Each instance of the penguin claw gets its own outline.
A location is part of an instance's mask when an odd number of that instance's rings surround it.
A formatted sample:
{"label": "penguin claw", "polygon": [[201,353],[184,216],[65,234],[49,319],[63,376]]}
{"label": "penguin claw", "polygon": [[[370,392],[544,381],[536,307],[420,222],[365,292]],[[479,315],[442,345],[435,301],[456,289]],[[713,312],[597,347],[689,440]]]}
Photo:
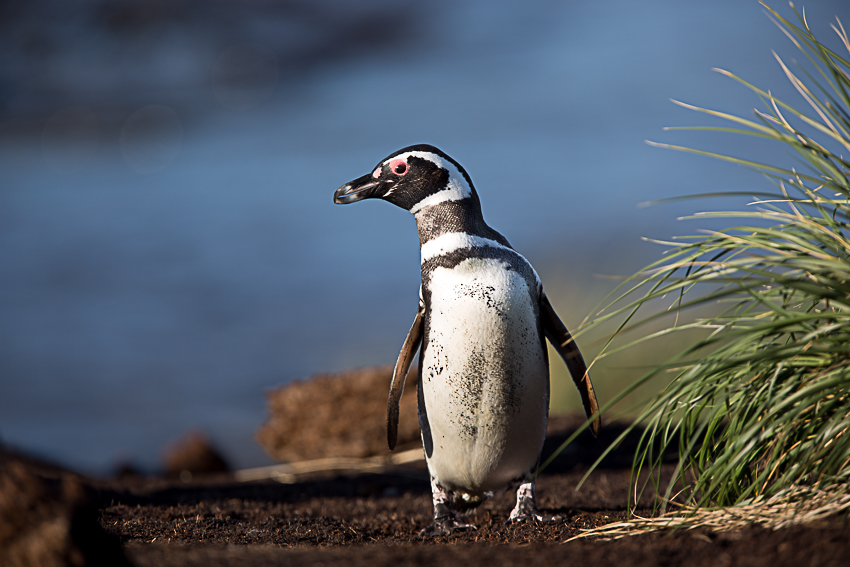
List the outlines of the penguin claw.
{"label": "penguin claw", "polygon": [[453,517],[444,517],[442,518],[435,518],[433,522],[427,527],[423,529],[419,532],[419,536],[424,538],[429,537],[434,537],[444,535],[448,535],[457,530],[467,530],[465,529],[478,530],[475,525],[464,523]]}

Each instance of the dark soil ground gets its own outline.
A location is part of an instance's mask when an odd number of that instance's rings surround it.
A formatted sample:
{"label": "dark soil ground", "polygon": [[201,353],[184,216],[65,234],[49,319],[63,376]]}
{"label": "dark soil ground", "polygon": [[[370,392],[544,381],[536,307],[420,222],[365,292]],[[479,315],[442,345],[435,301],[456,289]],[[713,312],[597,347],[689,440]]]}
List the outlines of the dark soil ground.
{"label": "dark soil ground", "polygon": [[[504,524],[513,503],[513,494],[498,494],[468,516],[478,529],[427,540],[418,537],[418,531],[429,523],[431,511],[427,476],[421,463],[376,474],[316,474],[291,485],[268,481],[237,482],[230,473],[180,478],[126,476],[109,479],[86,478],[32,462],[25,463],[29,471],[46,483],[77,483],[85,489],[97,532],[120,542],[128,561],[138,566],[385,565],[463,564],[467,566],[538,565],[750,565],[755,566],[850,565],[850,525],[842,518],[812,526],[770,531],[751,527],[722,535],[701,531],[682,531],[665,535],[644,535],[613,541],[564,541],[586,528],[624,517],[632,449],[627,441],[577,493],[574,488],[592,460],[622,428],[608,424],[601,439],[584,436],[542,474],[538,482],[538,501],[543,512],[563,516],[557,524]],[[578,420],[554,420],[545,455],[567,436]]]}

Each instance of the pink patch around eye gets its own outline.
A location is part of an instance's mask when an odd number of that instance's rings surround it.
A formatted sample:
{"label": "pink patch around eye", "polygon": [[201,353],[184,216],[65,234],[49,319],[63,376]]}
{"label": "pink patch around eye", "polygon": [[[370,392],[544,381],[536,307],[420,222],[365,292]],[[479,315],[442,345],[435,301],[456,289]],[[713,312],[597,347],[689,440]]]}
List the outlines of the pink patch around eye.
{"label": "pink patch around eye", "polygon": [[382,170],[382,167],[379,166],[372,174],[373,177],[375,178],[379,178],[381,174]]}
{"label": "pink patch around eye", "polygon": [[397,175],[402,176],[407,173],[408,166],[405,160],[401,159],[395,159],[390,162],[389,167],[391,171]]}

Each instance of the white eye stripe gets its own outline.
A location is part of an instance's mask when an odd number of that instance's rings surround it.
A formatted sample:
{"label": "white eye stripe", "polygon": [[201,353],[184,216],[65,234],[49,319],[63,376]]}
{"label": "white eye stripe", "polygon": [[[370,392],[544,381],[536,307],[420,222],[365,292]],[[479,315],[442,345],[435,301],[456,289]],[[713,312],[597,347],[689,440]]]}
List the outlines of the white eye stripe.
{"label": "white eye stripe", "polygon": [[414,214],[425,208],[435,205],[442,202],[453,201],[457,201],[471,197],[471,192],[465,181],[450,177],[447,188],[432,194],[426,197],[411,207],[409,211]]}
{"label": "white eye stripe", "polygon": [[416,151],[411,151],[400,154],[384,161],[382,165],[386,165],[395,160],[401,160],[407,162],[409,157],[416,157],[427,160],[444,169],[448,170],[452,174],[459,173],[454,165],[435,154],[430,152]]}

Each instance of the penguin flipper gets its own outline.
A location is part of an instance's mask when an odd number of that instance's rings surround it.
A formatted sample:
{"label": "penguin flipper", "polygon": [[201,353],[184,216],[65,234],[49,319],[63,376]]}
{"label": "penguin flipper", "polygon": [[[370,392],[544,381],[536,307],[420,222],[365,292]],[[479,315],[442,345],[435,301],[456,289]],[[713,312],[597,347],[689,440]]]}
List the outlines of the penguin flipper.
{"label": "penguin flipper", "polygon": [[424,318],[424,309],[421,305],[404,342],[395,365],[388,398],[387,409],[387,436],[388,446],[391,451],[395,448],[398,434],[399,406],[404,387],[404,383],[411,363],[421,344]]}
{"label": "penguin flipper", "polygon": [[546,338],[550,341],[565,363],[580,394],[585,412],[588,418],[595,414],[597,415],[591,425],[591,430],[594,436],[598,436],[601,425],[601,418],[598,413],[599,408],[597,399],[584,361],[579,349],[568,330],[556,313],[546,295],[541,290],[540,301],[540,313]]}

